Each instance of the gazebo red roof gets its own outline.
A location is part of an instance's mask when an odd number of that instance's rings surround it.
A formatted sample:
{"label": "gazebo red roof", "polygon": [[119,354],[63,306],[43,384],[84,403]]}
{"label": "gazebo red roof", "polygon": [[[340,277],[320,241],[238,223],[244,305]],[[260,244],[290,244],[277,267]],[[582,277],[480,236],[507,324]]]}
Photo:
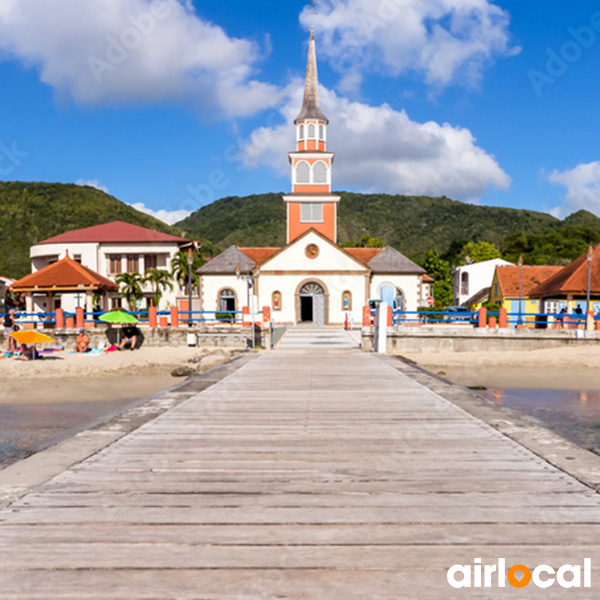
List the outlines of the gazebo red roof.
{"label": "gazebo red roof", "polygon": [[109,279],[80,264],[67,255],[65,258],[41,269],[13,283],[11,289],[18,292],[33,291],[44,291],[82,289],[105,289],[118,290],[118,285]]}
{"label": "gazebo red roof", "polygon": [[72,243],[140,243],[156,242],[168,243],[181,243],[190,242],[187,239],[131,224],[119,221],[116,221],[81,229],[69,231],[42,241],[37,244]]}
{"label": "gazebo red roof", "polygon": [[[553,276],[542,283],[531,292],[531,297],[542,298],[561,297],[566,295],[583,296],[587,295],[588,283],[588,253],[586,252],[569,265],[563,268]],[[596,296],[600,295],[600,244],[592,249],[590,293]]]}
{"label": "gazebo red roof", "polygon": [[348,253],[366,265],[368,263],[384,249],[382,248],[344,248]]}
{"label": "gazebo red roof", "polygon": [[255,247],[251,248],[238,248],[242,252],[258,265],[262,264],[280,250],[280,248],[260,248]]}

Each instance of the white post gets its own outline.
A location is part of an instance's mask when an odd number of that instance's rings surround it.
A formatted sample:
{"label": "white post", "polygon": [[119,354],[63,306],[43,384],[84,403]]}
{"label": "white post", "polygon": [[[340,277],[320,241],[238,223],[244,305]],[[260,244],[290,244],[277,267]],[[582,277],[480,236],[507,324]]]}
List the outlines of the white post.
{"label": "white post", "polygon": [[382,302],[377,306],[375,325],[375,352],[386,354],[387,352],[387,323],[388,307],[386,303]]}

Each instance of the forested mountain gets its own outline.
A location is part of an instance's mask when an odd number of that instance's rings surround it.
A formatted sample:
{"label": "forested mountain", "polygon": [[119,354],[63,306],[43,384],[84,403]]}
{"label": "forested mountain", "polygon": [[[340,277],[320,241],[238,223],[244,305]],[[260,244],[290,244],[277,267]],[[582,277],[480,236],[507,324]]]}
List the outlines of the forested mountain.
{"label": "forested mountain", "polygon": [[66,184],[27,182],[0,182],[0,275],[19,278],[31,272],[29,249],[34,243],[67,231],[118,220],[168,233],[178,233],[179,229],[170,227],[161,221],[140,212],[109,195],[92,187]]}

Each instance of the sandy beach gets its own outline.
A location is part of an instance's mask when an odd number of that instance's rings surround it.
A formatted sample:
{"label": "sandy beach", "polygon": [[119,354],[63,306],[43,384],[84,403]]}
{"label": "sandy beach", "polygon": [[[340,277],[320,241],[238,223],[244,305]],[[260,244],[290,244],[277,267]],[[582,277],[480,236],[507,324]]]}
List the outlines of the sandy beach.
{"label": "sandy beach", "polygon": [[600,346],[574,346],[523,352],[498,352],[490,353],[472,352],[460,353],[456,352],[404,353],[404,357],[433,373],[442,375],[455,383],[465,386],[482,386],[492,388],[554,389],[561,390],[600,390]]}
{"label": "sandy beach", "polygon": [[[73,354],[64,351],[55,353],[37,361],[21,361],[11,358],[0,360],[0,404],[71,402],[90,402],[137,399],[151,395],[179,383],[182,379],[171,376],[171,371],[179,367],[189,367],[202,372],[229,360],[233,354],[225,349],[178,347],[144,347],[136,351],[125,351],[97,355],[87,354]],[[200,362],[188,363],[196,357],[200,357]]]}

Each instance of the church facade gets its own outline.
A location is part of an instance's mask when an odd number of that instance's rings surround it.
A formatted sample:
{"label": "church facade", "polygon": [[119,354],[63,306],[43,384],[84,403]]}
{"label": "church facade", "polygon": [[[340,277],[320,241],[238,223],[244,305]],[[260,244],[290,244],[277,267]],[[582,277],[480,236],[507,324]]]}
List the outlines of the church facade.
{"label": "church facade", "polygon": [[270,306],[272,319],[277,323],[296,324],[302,322],[312,322],[315,326],[340,325],[348,321],[361,322],[363,306],[372,300],[381,300],[396,308],[413,311],[424,305],[431,294],[431,280],[422,268],[391,247],[379,248],[343,248],[337,245],[337,213],[340,197],[332,193],[332,171],[334,154],[327,149],[327,129],[329,122],[321,110],[319,98],[315,38],[311,31],[303,104],[296,120],[296,149],[289,154],[292,176],[292,192],[283,197],[287,216],[287,244],[282,248],[243,248],[233,245],[199,269],[201,306],[206,311],[241,311],[245,305],[256,311],[265,306]]}

